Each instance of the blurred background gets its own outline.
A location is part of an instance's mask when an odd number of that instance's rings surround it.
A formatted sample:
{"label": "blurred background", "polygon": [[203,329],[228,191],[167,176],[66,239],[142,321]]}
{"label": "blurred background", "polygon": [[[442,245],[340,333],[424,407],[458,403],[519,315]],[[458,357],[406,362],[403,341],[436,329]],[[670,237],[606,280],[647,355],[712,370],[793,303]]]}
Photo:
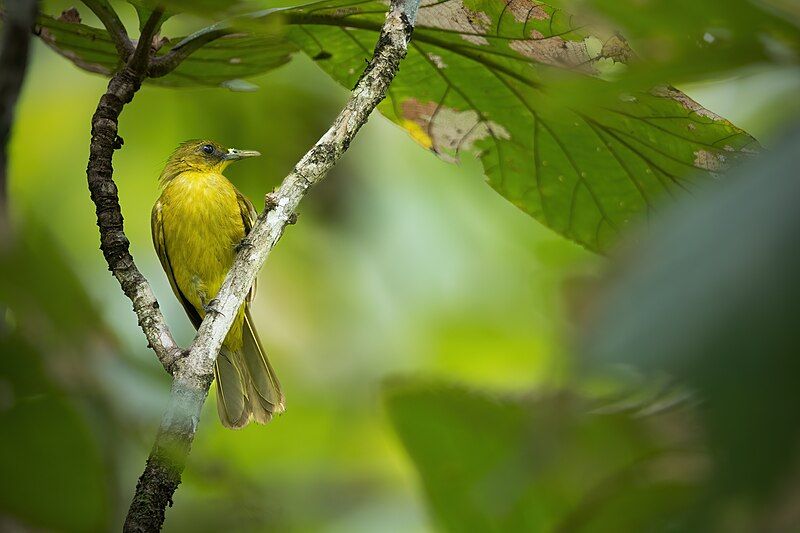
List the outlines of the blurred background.
{"label": "blurred background", "polygon": [[[406,133],[375,114],[328,179],[304,200],[298,225],[290,227],[262,271],[253,311],[257,326],[286,392],[288,412],[265,427],[252,425],[241,431],[226,431],[217,420],[212,389],[182,483],[167,514],[165,531],[430,531],[437,528],[427,500],[432,484],[419,474],[388,414],[384,388],[400,378],[444,383],[497,398],[567,389],[592,397],[639,379],[637,372],[625,367],[585,372],[573,349],[578,311],[592,281],[607,269],[607,261],[552,233],[488,188],[472,157],[452,166],[421,149]],[[127,300],[105,267],[85,180],[90,118],[107,80],[80,71],[36,41],[10,147],[10,196],[17,241],[4,244],[0,277],[0,348],[0,465],[14,483],[0,482],[0,530],[94,531],[119,529],[166,402],[170,381],[146,343]],[[262,151],[264,157],[232,166],[226,174],[261,209],[264,193],[275,187],[331,121],[348,94],[300,53],[290,64],[253,81],[261,88],[250,94],[216,89],[174,90],[144,86],[121,117],[120,130],[126,144],[113,159],[127,231],[138,266],[151,282],[178,341],[187,345],[194,333],[170,289],[150,242],[150,210],[158,195],[157,178],[169,153],[184,139],[209,138],[228,146]],[[774,149],[798,108],[799,71],[773,66],[756,67],[681,89]],[[467,432],[441,435],[471,446]],[[51,2],[47,11],[57,13],[68,4]]]}

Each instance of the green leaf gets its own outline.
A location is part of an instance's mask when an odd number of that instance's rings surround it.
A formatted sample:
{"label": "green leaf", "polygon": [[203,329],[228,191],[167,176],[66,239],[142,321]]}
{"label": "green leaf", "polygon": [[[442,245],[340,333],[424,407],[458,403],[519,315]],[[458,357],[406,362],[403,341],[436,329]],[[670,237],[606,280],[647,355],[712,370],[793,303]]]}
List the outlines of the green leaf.
{"label": "green leaf", "polygon": [[220,19],[254,11],[262,7],[263,3],[256,0],[126,0],[135,7],[138,13],[141,27],[149,15],[158,5],[166,8],[166,13],[170,16],[185,12],[210,19]]}
{"label": "green leaf", "polygon": [[[237,33],[220,38],[208,44],[183,61],[173,72],[164,77],[147,79],[148,83],[172,87],[203,86],[241,87],[241,79],[257,75],[285,64],[296,49],[294,45],[275,33],[255,34]],[[47,15],[40,15],[37,24],[37,34],[47,45],[82,69],[109,76],[121,66],[115,48],[106,31],[75,22],[56,19]],[[169,40],[175,43],[182,41],[184,36]],[[163,46],[159,53],[165,54],[169,46]]]}
{"label": "green leaf", "polygon": [[108,529],[110,503],[108,499],[105,465],[87,424],[68,400],[51,382],[40,363],[40,354],[17,333],[8,333],[4,316],[0,321],[0,413],[0,433],[5,436],[0,441],[0,469],[3,473],[3,481],[0,485],[0,510],[31,525],[59,531],[98,531]]}
{"label": "green leaf", "polygon": [[106,31],[82,24],[72,16],[56,18],[40,13],[34,30],[43,42],[60,55],[71,61],[78,67],[90,72],[109,76],[121,66],[116,50]]}
{"label": "green leaf", "polygon": [[[601,107],[583,103],[568,106],[543,85],[557,70],[598,76],[612,74],[631,53],[623,39],[614,35],[597,35],[575,24],[572,16],[560,9],[526,0],[503,2],[491,0],[449,0],[422,3],[408,55],[379,110],[406,129],[418,142],[448,160],[457,160],[464,151],[479,155],[491,186],[515,205],[563,235],[595,251],[605,251],[627,225],[654,212],[662,199],[698,188],[711,181],[728,165],[758,146],[750,136],[671,87],[621,95]],[[299,8],[286,17],[293,26],[289,36],[323,68],[345,87],[352,87],[371,53],[386,8],[379,2],[351,2],[333,1]],[[588,86],[606,90],[606,82],[586,77]]]}
{"label": "green leaf", "polygon": [[[689,466],[694,455],[680,450],[687,444],[674,430],[683,423],[671,417],[672,433],[656,430],[668,427],[664,419],[632,416],[626,413],[602,414],[595,412],[597,404],[568,393],[536,397],[497,397],[455,386],[409,381],[388,386],[385,395],[389,417],[421,477],[430,508],[445,531],[626,531],[659,530],[675,526],[694,491],[696,477],[702,469]],[[665,468],[672,461],[681,468]]]}
{"label": "green leaf", "polygon": [[[508,200],[553,230],[595,251],[605,252],[627,227],[654,214],[663,200],[710,185],[729,165],[759,149],[755,139],[670,86],[622,94],[602,78],[617,77],[633,54],[623,37],[577,24],[573,16],[558,7],[526,0],[427,0],[421,7],[407,57],[379,111],[408,131],[417,142],[447,160],[457,161],[464,152],[479,156],[491,186]],[[288,26],[287,37],[344,87],[354,86],[371,54],[384,19],[386,4],[377,0],[332,0],[281,11],[280,17]],[[219,84],[271,69],[287,61],[294,46],[278,38],[236,36],[216,41],[194,54],[174,73],[154,82],[168,85]],[[559,79],[580,80],[581,92],[597,97],[565,98],[559,95]],[[99,46],[84,44],[69,49],[87,67],[81,46],[93,53]]]}

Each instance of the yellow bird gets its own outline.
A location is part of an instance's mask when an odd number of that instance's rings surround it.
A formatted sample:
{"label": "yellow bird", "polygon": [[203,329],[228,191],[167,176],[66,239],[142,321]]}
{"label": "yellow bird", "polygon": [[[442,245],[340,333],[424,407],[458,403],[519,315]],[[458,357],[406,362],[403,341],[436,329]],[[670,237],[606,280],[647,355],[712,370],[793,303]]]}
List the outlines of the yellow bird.
{"label": "yellow bird", "polygon": [[[151,226],[154,246],[172,287],[194,326],[198,327],[217,294],[235,257],[238,244],[250,230],[256,217],[254,206],[222,173],[231,162],[249,157],[260,156],[259,152],[223,148],[215,142],[204,140],[191,140],[180,144],[169,159],[160,177],[162,192],[152,211]],[[284,398],[279,382],[258,338],[249,309],[249,304],[255,290],[255,286],[240,310],[223,344],[215,365],[218,414],[223,424],[230,428],[241,428],[252,420],[265,424],[275,415],[284,411]]]}

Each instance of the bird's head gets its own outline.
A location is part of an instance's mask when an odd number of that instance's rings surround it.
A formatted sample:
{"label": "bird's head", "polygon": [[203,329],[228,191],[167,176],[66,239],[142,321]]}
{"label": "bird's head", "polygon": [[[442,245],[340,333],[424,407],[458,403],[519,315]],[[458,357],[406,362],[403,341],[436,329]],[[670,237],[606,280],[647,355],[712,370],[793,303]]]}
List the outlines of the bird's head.
{"label": "bird's head", "polygon": [[262,155],[257,151],[226,148],[213,141],[207,140],[189,140],[180,144],[169,158],[161,177],[162,183],[166,182],[185,171],[222,173],[232,162],[242,159]]}

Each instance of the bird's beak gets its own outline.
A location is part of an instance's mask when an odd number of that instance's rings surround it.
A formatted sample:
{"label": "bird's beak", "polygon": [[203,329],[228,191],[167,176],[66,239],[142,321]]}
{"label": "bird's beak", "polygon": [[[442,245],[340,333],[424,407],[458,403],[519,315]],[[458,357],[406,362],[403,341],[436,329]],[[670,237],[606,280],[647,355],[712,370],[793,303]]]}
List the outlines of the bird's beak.
{"label": "bird's beak", "polygon": [[261,156],[260,152],[252,150],[241,150],[230,148],[224,156],[223,159],[229,161],[234,161],[239,160],[245,158]]}

